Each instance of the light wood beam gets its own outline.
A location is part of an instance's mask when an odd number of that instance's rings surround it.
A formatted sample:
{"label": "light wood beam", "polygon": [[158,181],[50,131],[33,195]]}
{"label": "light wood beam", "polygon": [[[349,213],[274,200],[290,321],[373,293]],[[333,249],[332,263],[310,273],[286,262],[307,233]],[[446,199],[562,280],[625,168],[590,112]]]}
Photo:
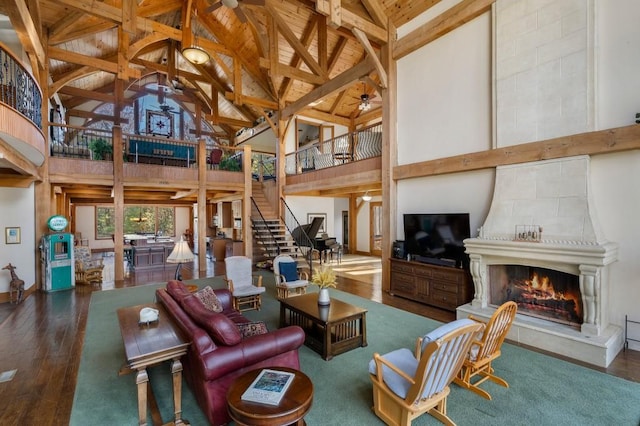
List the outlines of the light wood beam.
{"label": "light wood beam", "polygon": [[30,54],[35,56],[40,67],[44,68],[47,60],[45,47],[41,41],[38,29],[39,22],[34,22],[32,18],[26,3],[24,0],[5,1],[5,12],[10,19],[11,24],[17,35],[24,49]]}
{"label": "light wood beam", "polygon": [[271,61],[267,60],[263,58],[259,58],[260,64],[263,68],[268,68],[273,73],[294,80],[300,80],[315,85],[319,85],[325,83],[326,79],[320,76],[307,72],[295,67],[290,66],[280,63],[276,64],[275,71],[272,67]]}
{"label": "light wood beam", "polygon": [[101,120],[115,122],[119,121],[121,123],[127,123],[130,121],[125,118],[118,119],[113,115],[99,114],[88,111],[80,110],[67,110],[67,115],[72,116],[89,119],[96,120]]}
{"label": "light wood beam", "polygon": [[354,27],[352,31],[367,53],[373,62],[375,66],[380,79],[380,83],[383,88],[387,88],[387,74],[377,54],[370,43],[365,33],[359,29]]}
{"label": "light wood beam", "polygon": [[242,127],[252,127],[253,123],[248,121],[235,119],[234,118],[219,116],[215,117],[210,114],[205,114],[205,119],[209,120],[216,124],[228,124],[233,126]]}
{"label": "light wood beam", "polygon": [[313,102],[324,98],[347,87],[360,78],[372,71],[374,67],[369,60],[365,60],[346,71],[342,73],[323,85],[318,87],[302,97],[295,102],[289,105],[282,110],[282,119],[285,119],[297,113],[297,111],[307,106]]}
{"label": "light wood beam", "polygon": [[388,19],[381,3],[379,0],[362,0],[362,3],[367,11],[371,16],[376,24],[385,29],[387,29],[387,19]]}
{"label": "light wood beam", "polygon": [[137,28],[136,22],[137,10],[137,0],[122,0],[122,27],[124,31],[130,35],[135,36]]}
{"label": "light wood beam", "polygon": [[318,63],[311,55],[305,46],[297,38],[284,19],[282,18],[277,10],[271,6],[267,5],[266,7],[273,18],[280,32],[295,51],[310,69],[316,74],[325,78],[328,78],[326,72],[322,69]]}
{"label": "light wood beam", "polygon": [[398,180],[492,168],[497,166],[514,164],[580,155],[594,155],[640,149],[640,126],[636,125],[622,127],[573,135],[535,142],[494,149],[439,159],[398,166],[393,169],[393,179]]}

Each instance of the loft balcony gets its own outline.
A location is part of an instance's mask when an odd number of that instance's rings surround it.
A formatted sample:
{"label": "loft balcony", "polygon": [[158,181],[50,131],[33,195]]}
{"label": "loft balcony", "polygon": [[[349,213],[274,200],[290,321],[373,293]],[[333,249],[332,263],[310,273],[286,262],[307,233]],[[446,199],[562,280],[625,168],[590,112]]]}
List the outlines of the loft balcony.
{"label": "loft balcony", "polygon": [[[150,136],[123,134],[122,138],[122,179],[126,197],[127,190],[152,190],[159,193],[164,191],[166,202],[173,194],[191,192],[188,196],[180,197],[182,201],[191,202],[196,199],[200,179],[199,164],[205,163],[207,197],[219,198],[229,196],[238,196],[244,192],[246,179],[259,180],[269,180],[275,178],[276,159],[273,155],[254,152],[250,149],[213,146],[207,146],[201,151],[197,142]],[[335,192],[337,188],[346,192],[376,189],[381,185],[381,126],[377,125],[320,143],[308,144],[300,150],[285,156],[286,183],[285,194],[302,194],[327,190]],[[50,147],[49,174],[51,182],[55,184],[82,184],[102,186],[109,189],[114,186],[114,134],[110,131],[61,125],[52,125]],[[246,174],[243,169],[244,157],[248,152],[251,157],[251,170]]]}
{"label": "loft balcony", "polygon": [[0,147],[2,151],[0,157],[0,178],[9,186],[23,186],[40,177],[37,167],[43,164],[46,153],[46,140],[42,130],[42,118],[41,114],[42,94],[37,82],[29,72],[13,54],[4,46],[0,43],[0,103]]}

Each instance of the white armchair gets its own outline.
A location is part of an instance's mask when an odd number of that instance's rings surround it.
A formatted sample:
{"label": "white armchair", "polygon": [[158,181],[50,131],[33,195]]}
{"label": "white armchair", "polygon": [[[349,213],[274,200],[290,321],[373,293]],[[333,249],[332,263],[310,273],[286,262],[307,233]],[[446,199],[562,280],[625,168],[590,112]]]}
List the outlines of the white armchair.
{"label": "white armchair", "polygon": [[277,293],[277,297],[280,299],[286,299],[292,292],[296,295],[305,294],[307,287],[309,284],[307,271],[299,271],[297,267],[297,263],[290,255],[277,255],[273,261],[273,269],[275,278]]}
{"label": "white armchair", "polygon": [[225,259],[226,274],[224,278],[233,297],[233,306],[237,311],[256,310],[260,310],[261,304],[261,294],[265,292],[265,288],[262,285],[262,276],[253,274],[251,259],[245,256],[232,256]]}

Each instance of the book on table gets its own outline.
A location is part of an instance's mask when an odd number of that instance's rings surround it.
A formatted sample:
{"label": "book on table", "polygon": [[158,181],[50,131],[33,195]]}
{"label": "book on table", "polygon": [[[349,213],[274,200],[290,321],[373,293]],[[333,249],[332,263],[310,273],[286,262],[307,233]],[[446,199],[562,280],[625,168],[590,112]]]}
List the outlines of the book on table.
{"label": "book on table", "polygon": [[256,378],[242,395],[241,399],[245,401],[261,403],[272,405],[278,405],[295,376],[293,373],[268,369],[263,369]]}

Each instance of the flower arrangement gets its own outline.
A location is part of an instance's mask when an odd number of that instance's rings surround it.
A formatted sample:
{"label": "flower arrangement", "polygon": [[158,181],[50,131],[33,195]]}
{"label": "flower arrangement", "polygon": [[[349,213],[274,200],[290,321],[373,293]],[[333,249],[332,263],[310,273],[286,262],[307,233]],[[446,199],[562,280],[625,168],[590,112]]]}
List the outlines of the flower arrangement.
{"label": "flower arrangement", "polygon": [[322,266],[313,273],[312,277],[311,282],[316,285],[321,289],[333,287],[334,289],[336,286],[336,275],[332,268],[328,266]]}

